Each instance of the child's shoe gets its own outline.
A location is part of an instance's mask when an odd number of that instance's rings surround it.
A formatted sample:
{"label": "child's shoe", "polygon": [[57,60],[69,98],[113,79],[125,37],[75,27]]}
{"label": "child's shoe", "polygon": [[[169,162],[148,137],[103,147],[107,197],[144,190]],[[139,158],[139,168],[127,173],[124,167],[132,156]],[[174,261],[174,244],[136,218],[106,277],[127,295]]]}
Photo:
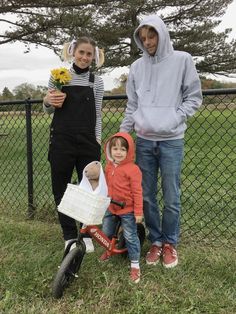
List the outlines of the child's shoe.
{"label": "child's shoe", "polygon": [[177,252],[174,246],[170,244],[167,243],[163,245],[163,260],[162,262],[164,267],[167,268],[171,268],[175,267],[178,263],[178,259]]}
{"label": "child's shoe", "polygon": [[94,252],[95,248],[94,250],[94,246],[91,238],[85,237],[84,239],[83,237],[84,244],[85,242],[86,249],[86,253],[89,253]]}
{"label": "child's shoe", "polygon": [[99,261],[100,261],[104,262],[109,260],[110,256],[106,253],[108,252],[106,251],[100,256]]}
{"label": "child's shoe", "polygon": [[130,274],[130,278],[131,282],[136,283],[138,283],[140,280],[141,272],[140,274],[140,269],[136,268],[131,268]]}

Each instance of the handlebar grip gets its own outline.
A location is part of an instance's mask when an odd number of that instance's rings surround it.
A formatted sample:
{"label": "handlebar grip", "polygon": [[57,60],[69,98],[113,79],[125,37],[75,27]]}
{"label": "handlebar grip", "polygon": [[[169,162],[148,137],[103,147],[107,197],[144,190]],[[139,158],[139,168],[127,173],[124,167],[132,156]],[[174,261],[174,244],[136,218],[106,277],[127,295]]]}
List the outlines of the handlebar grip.
{"label": "handlebar grip", "polygon": [[125,202],[121,202],[111,199],[111,203],[112,203],[119,206],[123,209],[126,205],[126,203]]}

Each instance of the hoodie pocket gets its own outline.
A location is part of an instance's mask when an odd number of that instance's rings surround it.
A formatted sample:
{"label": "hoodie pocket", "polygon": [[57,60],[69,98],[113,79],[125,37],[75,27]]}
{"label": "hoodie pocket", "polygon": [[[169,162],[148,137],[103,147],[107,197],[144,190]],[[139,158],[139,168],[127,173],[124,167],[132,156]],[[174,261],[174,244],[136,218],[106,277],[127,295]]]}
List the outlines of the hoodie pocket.
{"label": "hoodie pocket", "polygon": [[185,116],[183,112],[178,110],[174,107],[157,107],[151,106],[147,107],[143,106],[137,109],[133,114],[133,118],[135,125],[135,129],[138,134],[147,136],[150,135],[163,136],[165,137],[177,135],[183,132],[186,128],[185,120]]}

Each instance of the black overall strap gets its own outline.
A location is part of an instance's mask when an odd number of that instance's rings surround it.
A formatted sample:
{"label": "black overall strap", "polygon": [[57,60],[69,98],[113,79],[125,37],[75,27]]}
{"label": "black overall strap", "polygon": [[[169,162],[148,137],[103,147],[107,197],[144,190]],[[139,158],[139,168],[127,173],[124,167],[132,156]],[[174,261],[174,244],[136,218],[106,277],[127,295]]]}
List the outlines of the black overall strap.
{"label": "black overall strap", "polygon": [[91,71],[89,74],[89,82],[94,83],[95,79],[95,77],[93,73]]}

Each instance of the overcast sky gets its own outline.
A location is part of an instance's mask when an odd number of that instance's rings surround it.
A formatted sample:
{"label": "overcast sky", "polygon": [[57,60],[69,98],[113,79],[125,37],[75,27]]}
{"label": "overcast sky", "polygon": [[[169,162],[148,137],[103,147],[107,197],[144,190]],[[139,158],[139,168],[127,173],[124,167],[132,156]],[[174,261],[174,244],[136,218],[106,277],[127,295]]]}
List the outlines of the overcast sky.
{"label": "overcast sky", "polygon": [[[36,49],[33,45],[30,53],[24,53],[24,45],[20,43],[13,44],[0,45],[0,93],[5,86],[11,90],[18,85],[26,82],[35,85],[42,85],[47,86],[49,76],[51,68],[59,67],[63,65],[65,66],[55,54],[50,50],[46,48],[40,48]],[[236,0],[234,0],[232,4],[229,6],[221,24],[219,30],[231,27],[233,30],[230,38],[236,39]],[[121,74],[129,72],[127,68],[119,68],[103,76],[105,86],[105,90],[109,90],[115,87],[116,80],[115,79],[120,77]]]}

